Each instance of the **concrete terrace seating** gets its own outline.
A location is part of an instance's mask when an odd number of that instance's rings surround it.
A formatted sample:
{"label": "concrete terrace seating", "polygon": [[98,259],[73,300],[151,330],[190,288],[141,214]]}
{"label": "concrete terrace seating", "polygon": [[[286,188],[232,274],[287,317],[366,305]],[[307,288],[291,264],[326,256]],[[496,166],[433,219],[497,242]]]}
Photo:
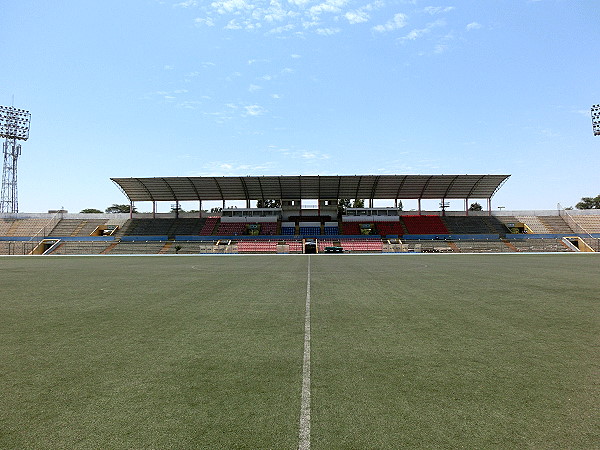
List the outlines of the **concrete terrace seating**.
{"label": "concrete terrace seating", "polygon": [[420,247],[420,251],[424,253],[438,252],[443,253],[448,253],[453,252],[458,248],[455,246],[453,246],[451,242],[442,240],[438,241],[430,240],[412,240],[408,241],[404,241],[408,244],[409,251],[417,251]]}
{"label": "concrete terrace seating", "polygon": [[[166,253],[169,254],[194,254],[215,253],[216,241],[175,241],[169,248]],[[181,247],[178,251],[177,247]]]}
{"label": "concrete terrace seating", "polygon": [[520,252],[568,252],[572,251],[562,242],[562,239],[543,239],[514,239],[508,241]]}
{"label": "concrete terrace seating", "polygon": [[94,254],[100,254],[108,248],[113,242],[111,241],[62,241],[51,253],[51,255],[71,255]]}
{"label": "concrete terrace seating", "polygon": [[442,221],[439,216],[411,215],[402,216],[403,221],[409,234],[449,234],[448,230]]}
{"label": "concrete terrace seating", "polygon": [[1,224],[0,227],[0,236],[33,236],[42,230],[41,236],[47,235],[52,229],[43,229],[49,224],[50,220],[47,218],[35,218],[31,219],[0,219]]}
{"label": "concrete terrace seating", "polygon": [[533,233],[538,234],[550,234],[551,230],[536,216],[514,216],[518,221],[523,223],[527,225]]}
{"label": "concrete terrace seating", "polygon": [[569,225],[565,221],[562,217],[558,216],[540,216],[539,219],[552,233],[563,234],[569,234],[574,232]]}
{"label": "concrete terrace seating", "polygon": [[112,254],[158,254],[163,247],[165,246],[166,242],[162,241],[121,241],[113,248],[107,253]]}
{"label": "concrete terrace seating", "polygon": [[585,232],[590,233],[600,233],[600,212],[599,215],[575,215],[571,216],[575,223],[579,225]]}
{"label": "concrete terrace seating", "polygon": [[39,243],[39,241],[0,241],[0,255],[28,255]]}
{"label": "concrete terrace seating", "polygon": [[512,252],[512,249],[507,246],[504,242],[500,241],[474,241],[468,240],[466,241],[453,241],[453,243],[456,247],[461,253],[478,253],[501,252]]}
{"label": "concrete terrace seating", "polygon": [[600,252],[600,238],[595,238],[585,237],[583,239],[587,245],[591,247],[595,252]]}
{"label": "concrete terrace seating", "polygon": [[129,221],[125,232],[120,235],[145,236],[162,236],[191,235],[197,235],[202,230],[205,223],[205,219],[193,218],[178,218],[176,219],[133,219]]}
{"label": "concrete terrace seating", "polygon": [[99,226],[103,225],[108,221],[105,219],[93,219],[89,220],[83,219],[61,219],[47,236],[54,237],[81,236],[82,237],[88,236]]}

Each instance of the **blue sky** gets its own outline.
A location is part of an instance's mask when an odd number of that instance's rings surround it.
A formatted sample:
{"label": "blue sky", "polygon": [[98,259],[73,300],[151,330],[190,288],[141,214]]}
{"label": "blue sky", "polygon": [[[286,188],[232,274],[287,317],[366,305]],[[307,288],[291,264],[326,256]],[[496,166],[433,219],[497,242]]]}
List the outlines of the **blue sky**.
{"label": "blue sky", "polygon": [[[21,212],[41,212],[62,207],[72,212],[127,202],[110,177],[274,175],[431,174],[512,174],[492,203],[512,209],[554,209],[559,201],[564,206],[574,205],[583,196],[599,195],[600,139],[592,135],[590,105],[600,103],[600,58],[596,49],[600,40],[600,8],[595,0],[450,0],[446,1],[260,0],[136,0],[70,1],[8,0],[0,17],[0,43],[3,55],[0,76],[0,104],[27,109],[32,113],[31,131],[19,161],[19,203]],[[462,201],[451,201],[451,209],[462,209]],[[140,210],[151,210],[151,204],[139,204]]]}

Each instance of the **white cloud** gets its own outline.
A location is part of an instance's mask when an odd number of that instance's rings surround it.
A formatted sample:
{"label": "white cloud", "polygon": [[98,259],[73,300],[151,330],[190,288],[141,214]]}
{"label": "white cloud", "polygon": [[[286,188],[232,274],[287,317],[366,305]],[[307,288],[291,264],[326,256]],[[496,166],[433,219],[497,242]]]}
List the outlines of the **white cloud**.
{"label": "white cloud", "polygon": [[381,8],[386,4],[381,0],[376,0],[376,1],[365,5],[357,9],[352,11],[348,11],[344,16],[350,24],[362,23],[370,20],[370,15],[368,12]]}
{"label": "white cloud", "polygon": [[314,31],[317,33],[317,34],[327,36],[335,34],[340,32],[342,30],[338,28],[319,28]]}
{"label": "white cloud", "polygon": [[173,6],[176,7],[180,7],[187,8],[193,6],[197,6],[197,1],[195,0],[187,0],[182,2],[174,4]]}
{"label": "white cloud", "polygon": [[387,22],[386,24],[373,27],[373,30],[379,32],[385,32],[392,31],[397,29],[402,28],[406,25],[407,15],[400,13],[394,15],[393,19]]}
{"label": "white cloud", "polygon": [[351,24],[355,24],[360,23],[367,22],[370,18],[369,14],[365,11],[355,10],[357,11],[351,11],[346,13],[344,16],[348,21]]}
{"label": "white cloud", "polygon": [[296,54],[292,54],[291,57],[291,58],[296,59],[297,59],[301,58],[301,55]]}
{"label": "white cloud", "polygon": [[248,106],[244,106],[246,116],[257,116],[262,115],[267,112],[266,111],[262,106],[258,105],[246,105]]}
{"label": "white cloud", "polygon": [[324,13],[337,13],[341,12],[341,8],[347,3],[347,0],[327,0],[320,4],[313,6],[309,9],[309,12],[313,17],[318,16]]}
{"label": "white cloud", "polygon": [[482,25],[476,22],[471,22],[466,26],[466,30],[469,31],[482,28]]}
{"label": "white cloud", "polygon": [[282,26],[271,29],[268,33],[271,34],[279,34],[284,33],[284,32],[293,30],[295,27],[296,26],[292,24],[289,24]]}
{"label": "white cloud", "polygon": [[323,160],[330,159],[330,155],[314,151],[305,151],[300,153],[300,158],[307,160]]}
{"label": "white cloud", "polygon": [[215,26],[214,20],[212,18],[208,17],[206,18],[196,18],[194,21],[194,22],[197,26],[204,25],[211,27]]}
{"label": "white cloud", "polygon": [[262,89],[262,87],[258,85],[251,84],[249,87],[248,91],[250,92],[254,92],[258,91]]}
{"label": "white cloud", "polygon": [[165,65],[164,68],[164,70],[174,70],[174,66],[170,65]]}
{"label": "white cloud", "polygon": [[305,7],[309,2],[310,4],[310,0],[287,0],[288,2],[289,3],[298,7]]}
{"label": "white cloud", "polygon": [[249,4],[244,0],[226,0],[222,1],[216,1],[210,4],[219,14],[223,14],[230,13],[237,11],[250,10],[255,8],[254,5]]}
{"label": "white cloud", "polygon": [[437,7],[429,6],[424,8],[424,12],[425,12],[431,15],[441,14],[442,13],[449,12],[455,9],[454,7]]}
{"label": "white cloud", "polygon": [[245,163],[221,161],[212,161],[203,164],[200,171],[190,173],[190,176],[243,176],[251,174],[255,174],[269,170],[273,170],[276,165],[276,162],[268,161],[251,164]]}
{"label": "white cloud", "polygon": [[407,35],[401,38],[402,41],[411,40],[415,40],[431,32],[431,30],[437,27],[445,25],[445,21],[439,20],[428,24],[425,28],[419,29],[414,29],[410,31]]}
{"label": "white cloud", "polygon": [[188,109],[195,109],[202,104],[202,102],[196,101],[185,101],[184,102],[180,102],[177,106],[181,108]]}

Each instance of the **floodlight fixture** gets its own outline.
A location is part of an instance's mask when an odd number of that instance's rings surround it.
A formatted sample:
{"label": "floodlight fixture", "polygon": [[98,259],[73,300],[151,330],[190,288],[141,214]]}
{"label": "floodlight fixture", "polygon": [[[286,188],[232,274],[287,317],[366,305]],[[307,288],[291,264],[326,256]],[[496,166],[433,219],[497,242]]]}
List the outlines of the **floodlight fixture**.
{"label": "floodlight fixture", "polygon": [[17,167],[18,158],[21,154],[21,145],[16,141],[21,140],[26,141],[29,136],[29,129],[31,116],[30,112],[25,110],[16,108],[12,106],[0,106],[0,137],[4,138],[3,149],[4,162],[2,176],[2,184],[0,194],[0,213],[18,213]]}
{"label": "floodlight fixture", "polygon": [[597,105],[592,105],[591,110],[592,123],[594,136],[600,136],[600,104],[595,104]]}
{"label": "floodlight fixture", "polygon": [[29,130],[31,115],[29,111],[24,110],[13,107],[0,106],[0,137],[22,140],[27,140],[29,136]]}

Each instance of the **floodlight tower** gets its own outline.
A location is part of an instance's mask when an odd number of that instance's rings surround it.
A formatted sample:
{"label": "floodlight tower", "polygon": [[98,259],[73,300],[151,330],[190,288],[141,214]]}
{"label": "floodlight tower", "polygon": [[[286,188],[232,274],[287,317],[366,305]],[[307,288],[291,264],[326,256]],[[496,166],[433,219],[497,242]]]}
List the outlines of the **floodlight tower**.
{"label": "floodlight tower", "polygon": [[29,128],[31,115],[30,112],[12,107],[0,106],[0,137],[5,138],[3,146],[4,161],[2,179],[2,183],[0,201],[0,213],[18,213],[17,165],[18,158],[21,153],[21,145],[16,141],[21,140],[26,141],[29,136]]}
{"label": "floodlight tower", "polygon": [[591,113],[593,129],[594,136],[599,136],[600,134],[600,104],[595,104],[597,105],[592,105],[591,109]]}

